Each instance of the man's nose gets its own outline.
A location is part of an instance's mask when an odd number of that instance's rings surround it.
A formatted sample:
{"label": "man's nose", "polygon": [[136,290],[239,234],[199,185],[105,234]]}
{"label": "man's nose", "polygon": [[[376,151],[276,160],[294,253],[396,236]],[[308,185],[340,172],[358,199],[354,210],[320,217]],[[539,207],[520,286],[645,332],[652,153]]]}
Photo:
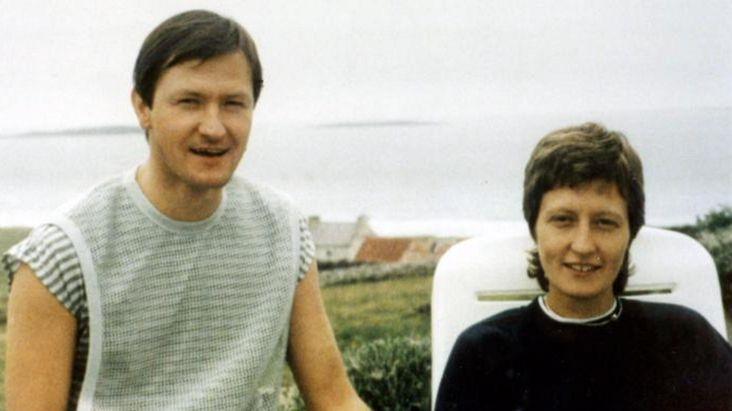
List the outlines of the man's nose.
{"label": "man's nose", "polygon": [[206,109],[199,125],[199,132],[204,136],[210,138],[222,138],[226,133],[226,129],[220,117],[222,112],[216,107]]}

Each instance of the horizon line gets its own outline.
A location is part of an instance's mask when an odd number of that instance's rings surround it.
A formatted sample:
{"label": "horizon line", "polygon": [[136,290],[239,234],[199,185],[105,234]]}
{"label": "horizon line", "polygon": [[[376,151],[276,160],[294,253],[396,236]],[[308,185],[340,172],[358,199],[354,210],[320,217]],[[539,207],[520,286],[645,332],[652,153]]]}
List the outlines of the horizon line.
{"label": "horizon line", "polygon": [[[123,134],[142,133],[142,129],[137,125],[130,124],[126,125],[115,124],[103,126],[73,127],[51,130],[35,130],[5,133],[0,133],[0,138],[37,137],[70,136],[119,135]],[[410,127],[431,126],[449,123],[445,120],[435,121],[411,119],[375,119],[373,120],[348,120],[318,123],[303,121],[294,121],[298,123],[305,123],[311,127],[318,128],[357,128],[380,127]],[[731,110],[732,106],[673,107],[645,108],[629,108],[608,110],[609,113],[616,112],[632,112],[694,110]],[[490,117],[525,116],[540,116],[547,115],[551,116],[583,114],[607,110],[586,110],[582,112],[574,111],[564,113],[552,111],[542,112],[528,112],[518,111],[514,113],[500,112],[485,113],[481,118]],[[264,121],[263,124],[271,124],[273,121]],[[293,121],[289,120],[284,123],[290,123]]]}

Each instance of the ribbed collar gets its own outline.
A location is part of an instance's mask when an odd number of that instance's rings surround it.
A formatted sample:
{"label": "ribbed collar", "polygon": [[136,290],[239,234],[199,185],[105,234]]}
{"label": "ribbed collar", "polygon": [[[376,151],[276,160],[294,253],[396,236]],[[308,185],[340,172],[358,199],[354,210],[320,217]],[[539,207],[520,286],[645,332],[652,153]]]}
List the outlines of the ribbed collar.
{"label": "ribbed collar", "polygon": [[136,180],[136,176],[137,168],[134,168],[123,177],[123,185],[130,196],[133,202],[151,221],[169,231],[181,234],[188,234],[201,232],[214,225],[220,218],[226,207],[227,197],[226,188],[224,188],[221,202],[215,212],[206,219],[192,222],[175,220],[168,217],[159,211],[150,201],[145,195]]}
{"label": "ribbed collar", "polygon": [[566,324],[573,324],[591,326],[603,325],[616,320],[619,318],[622,312],[622,304],[620,300],[616,298],[614,301],[613,305],[608,311],[597,316],[579,319],[563,317],[552,310],[545,301],[545,295],[538,298],[539,306],[544,314],[552,320]]}

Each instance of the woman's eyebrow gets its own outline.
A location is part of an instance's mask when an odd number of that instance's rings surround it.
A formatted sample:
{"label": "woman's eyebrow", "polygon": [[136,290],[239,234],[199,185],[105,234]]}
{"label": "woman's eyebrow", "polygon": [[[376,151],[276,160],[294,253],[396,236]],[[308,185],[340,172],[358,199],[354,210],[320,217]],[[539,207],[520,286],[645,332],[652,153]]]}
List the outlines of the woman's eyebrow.
{"label": "woman's eyebrow", "polygon": [[601,217],[610,217],[620,219],[622,219],[622,214],[619,213],[611,210],[604,210],[597,213],[596,212],[596,216]]}

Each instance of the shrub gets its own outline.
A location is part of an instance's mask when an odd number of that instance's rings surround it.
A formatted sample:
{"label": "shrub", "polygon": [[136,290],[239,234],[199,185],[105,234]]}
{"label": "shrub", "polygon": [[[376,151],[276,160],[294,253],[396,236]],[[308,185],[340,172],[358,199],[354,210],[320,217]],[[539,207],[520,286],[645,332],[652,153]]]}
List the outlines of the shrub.
{"label": "shrub", "polygon": [[429,339],[423,338],[419,339],[404,337],[380,339],[369,342],[349,353],[345,356],[346,364],[350,377],[357,391],[364,400],[372,409],[377,410],[405,411],[410,410],[429,410],[430,396],[430,344]]}
{"label": "shrub", "polygon": [[697,227],[699,227],[700,233],[698,239],[707,249],[713,257],[718,273],[724,301],[726,306],[732,305],[732,207],[725,206],[710,212],[703,217],[697,219]]}
{"label": "shrub", "polygon": [[422,263],[389,263],[363,264],[356,266],[326,269],[320,272],[320,283],[321,287],[325,287],[364,282],[371,282],[382,281],[397,278],[416,276],[432,276],[436,266],[436,262],[424,262]]}
{"label": "shrub", "polygon": [[278,411],[306,411],[306,408],[304,402],[299,393],[297,386],[293,383],[288,385],[283,385],[283,386],[280,392],[278,404]]}
{"label": "shrub", "polygon": [[[353,350],[347,352],[344,356],[347,371],[356,391],[373,410],[386,411],[404,411],[429,410],[430,398],[430,343],[428,338],[418,338],[399,337],[373,340]],[[307,410],[295,384],[286,384],[280,394],[278,410],[301,411]]]}
{"label": "shrub", "polygon": [[727,307],[732,306],[732,207],[727,206],[723,206],[718,209],[710,211],[705,215],[697,219],[696,224],[677,227],[671,227],[671,229],[685,233],[697,239],[710,253],[715,263],[718,274],[724,300]]}

